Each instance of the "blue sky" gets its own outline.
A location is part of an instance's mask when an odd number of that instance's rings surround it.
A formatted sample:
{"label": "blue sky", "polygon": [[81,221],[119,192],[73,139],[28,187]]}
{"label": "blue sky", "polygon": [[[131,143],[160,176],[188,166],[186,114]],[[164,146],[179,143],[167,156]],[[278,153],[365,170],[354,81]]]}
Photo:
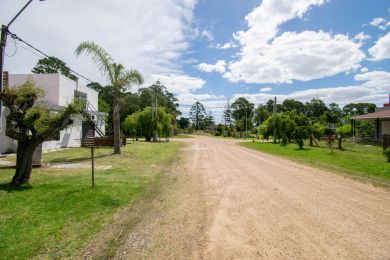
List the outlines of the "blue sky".
{"label": "blue sky", "polygon": [[[72,68],[94,80],[104,82],[105,78],[90,61],[88,57],[75,57],[74,50],[81,41],[94,41],[110,52],[115,60],[122,63],[129,69],[139,69],[144,76],[147,85],[158,79],[178,96],[184,115],[194,101],[200,101],[211,111],[218,121],[228,98],[232,101],[242,95],[257,105],[275,96],[281,102],[288,97],[305,102],[313,98],[321,98],[327,103],[336,102],[342,105],[352,102],[372,102],[380,105],[386,102],[390,87],[390,2],[386,0],[365,1],[361,0],[246,0],[163,0],[103,1],[52,0],[43,2],[35,1],[12,26],[11,30],[48,53],[64,60]],[[5,67],[12,73],[28,73],[40,57],[9,40]],[[0,23],[7,23],[24,3],[11,0],[3,0],[0,4]]]}

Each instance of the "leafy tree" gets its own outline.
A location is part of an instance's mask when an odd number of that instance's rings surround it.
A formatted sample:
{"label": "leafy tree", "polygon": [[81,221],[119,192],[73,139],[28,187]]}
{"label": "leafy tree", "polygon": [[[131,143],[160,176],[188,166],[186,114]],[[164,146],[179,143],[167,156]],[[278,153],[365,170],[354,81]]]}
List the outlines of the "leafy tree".
{"label": "leafy tree", "polygon": [[108,78],[110,85],[105,87],[106,90],[112,101],[113,126],[114,142],[114,154],[121,154],[120,125],[120,117],[119,98],[121,93],[133,85],[143,83],[143,77],[138,71],[134,70],[127,71],[122,64],[115,63],[110,55],[100,46],[92,42],[82,42],[77,48],[75,52],[78,57],[82,53],[86,53],[92,57],[92,61],[98,66],[99,70],[103,72]]}
{"label": "leafy tree", "polygon": [[371,113],[375,112],[376,106],[375,104],[369,103],[350,103],[343,107],[343,109],[342,113],[347,117],[351,117],[364,114]]}
{"label": "leafy tree", "polygon": [[195,128],[197,130],[201,130],[205,129],[205,123],[204,121],[207,116],[206,110],[205,109],[202,103],[198,102],[197,102],[193,104],[190,110],[189,114],[192,124]]}
{"label": "leafy tree", "polygon": [[259,105],[254,112],[254,117],[255,125],[258,126],[262,124],[262,123],[272,114],[267,111],[266,106],[262,105]]}
{"label": "leafy tree", "polygon": [[171,135],[172,129],[174,122],[174,116],[166,112],[166,109],[159,107],[157,110],[157,117],[153,114],[155,114],[154,108],[148,107],[143,109],[128,116],[125,120],[123,126],[124,132],[129,136],[144,136],[147,142],[151,140],[155,131],[159,136],[163,136],[167,138]]}
{"label": "leafy tree", "polygon": [[300,147],[303,146],[303,141],[309,137],[310,124],[308,119],[305,115],[301,113],[299,114],[291,112],[287,112],[283,113],[277,113],[275,123],[274,122],[274,118],[271,116],[261,125],[259,129],[264,138],[267,139],[273,134],[276,126],[276,139],[284,139],[287,144],[287,140],[295,140]]}
{"label": "leafy tree", "polygon": [[79,112],[83,105],[80,101],[76,101],[57,113],[51,112],[44,103],[36,103],[40,98],[44,97],[44,93],[43,89],[37,88],[32,80],[28,79],[25,83],[18,87],[14,88],[6,87],[0,94],[0,99],[9,110],[9,114],[6,120],[6,135],[18,141],[16,164],[16,171],[12,179],[11,184],[16,187],[28,182],[30,178],[32,170],[32,158],[34,150],[43,142],[51,139],[63,129],[72,124],[71,115]]}
{"label": "leafy tree", "polygon": [[154,105],[157,101],[158,106],[166,107],[167,112],[177,117],[181,115],[181,113],[178,109],[179,105],[178,100],[173,93],[169,92],[166,87],[162,85],[160,81],[156,81],[154,84],[146,88],[142,88],[138,90],[140,108],[143,108]]}
{"label": "leafy tree", "polygon": [[78,77],[71,73],[70,69],[66,66],[66,63],[59,59],[55,57],[51,57],[47,58],[47,57],[39,60],[35,66],[32,70],[32,73],[41,74],[59,73],[77,82],[78,78]]}
{"label": "leafy tree", "polygon": [[232,110],[230,105],[230,101],[228,101],[226,107],[226,108],[223,113],[223,117],[225,122],[225,126],[226,125],[230,128],[231,128],[233,123],[232,114]]}
{"label": "leafy tree", "polygon": [[128,115],[130,115],[136,112],[141,109],[141,107],[140,100],[138,95],[133,93],[127,92],[128,93],[124,93],[122,97],[119,100],[119,105],[121,113],[121,122],[125,122],[124,121]]}
{"label": "leafy tree", "polygon": [[305,107],[305,115],[310,118],[312,118],[318,120],[324,113],[324,112],[328,110],[327,106],[325,104],[322,100],[318,99],[313,99],[309,102],[306,102]]}
{"label": "leafy tree", "polygon": [[352,130],[351,124],[346,124],[336,129],[337,133],[344,137],[349,136],[351,136]]}
{"label": "leafy tree", "polygon": [[177,123],[181,130],[182,129],[186,129],[190,126],[190,122],[189,118],[181,117],[178,121],[177,119]]}
{"label": "leafy tree", "polygon": [[[273,113],[274,101],[275,103],[274,99],[270,99],[266,102],[265,107],[265,108],[268,112],[269,113]],[[284,111],[283,106],[281,104],[277,104],[276,107],[277,112],[280,112]]]}
{"label": "leafy tree", "polygon": [[205,129],[209,129],[213,127],[215,122],[214,123],[214,119],[210,111],[209,114],[205,117],[204,122]]}
{"label": "leafy tree", "polygon": [[302,102],[292,99],[285,99],[282,104],[282,110],[286,112],[289,111],[294,111],[299,113],[303,113],[304,111],[304,104]]}
{"label": "leafy tree", "polygon": [[325,127],[320,123],[316,122],[317,123],[311,124],[309,131],[310,136],[311,135],[318,140],[324,135],[325,131]]}
{"label": "leafy tree", "polygon": [[249,102],[248,100],[243,97],[239,97],[231,106],[232,110],[232,116],[236,123],[236,127],[239,131],[243,131],[246,129],[246,125],[248,130],[252,128],[252,120],[253,116],[254,104]]}
{"label": "leafy tree", "polygon": [[293,120],[295,122],[296,126],[293,133],[293,137],[300,149],[303,149],[303,145],[305,138],[306,140],[309,136],[310,128],[310,123],[309,118],[304,115],[305,114],[299,113],[301,114],[292,114]]}

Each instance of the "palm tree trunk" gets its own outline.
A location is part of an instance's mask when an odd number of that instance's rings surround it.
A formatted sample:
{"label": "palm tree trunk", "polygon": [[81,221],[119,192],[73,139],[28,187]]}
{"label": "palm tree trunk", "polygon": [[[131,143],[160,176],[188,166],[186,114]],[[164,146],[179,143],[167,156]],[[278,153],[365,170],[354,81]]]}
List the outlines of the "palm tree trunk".
{"label": "palm tree trunk", "polygon": [[118,98],[116,97],[114,97],[113,102],[113,124],[114,144],[114,154],[120,154],[121,152],[121,148],[120,129],[120,118],[119,105]]}

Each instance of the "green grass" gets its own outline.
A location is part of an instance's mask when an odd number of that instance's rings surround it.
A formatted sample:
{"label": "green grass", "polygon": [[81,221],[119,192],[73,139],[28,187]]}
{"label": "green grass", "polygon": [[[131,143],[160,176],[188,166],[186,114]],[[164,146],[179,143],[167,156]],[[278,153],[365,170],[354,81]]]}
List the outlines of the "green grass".
{"label": "green grass", "polygon": [[[17,190],[10,189],[7,183],[11,180],[14,170],[0,167],[0,254],[2,259],[22,259],[35,257],[42,258],[65,258],[74,256],[77,251],[87,245],[88,241],[108,223],[115,213],[123,208],[140,200],[156,195],[159,186],[164,176],[161,171],[174,159],[181,144],[176,142],[162,143],[152,143],[139,142],[125,146],[121,155],[112,155],[112,149],[95,149],[96,179],[96,188],[91,188],[91,173],[90,168],[86,168],[90,163],[90,149],[78,148],[49,153],[43,156],[44,163],[57,163],[61,162],[80,163],[86,166],[75,169],[57,169],[46,167],[33,170],[30,185]],[[112,168],[104,170],[104,166],[112,166]]]}
{"label": "green grass", "polygon": [[291,160],[336,172],[347,174],[377,183],[388,185],[390,184],[390,165],[382,154],[382,147],[362,145],[353,143],[343,143],[343,150],[334,149],[334,153],[332,155],[324,143],[321,143],[321,147],[313,147],[305,146],[303,150],[298,149],[298,146],[294,144],[288,144],[286,147],[279,144],[256,142],[246,142],[240,144],[246,147],[254,149],[271,154],[278,155]]}

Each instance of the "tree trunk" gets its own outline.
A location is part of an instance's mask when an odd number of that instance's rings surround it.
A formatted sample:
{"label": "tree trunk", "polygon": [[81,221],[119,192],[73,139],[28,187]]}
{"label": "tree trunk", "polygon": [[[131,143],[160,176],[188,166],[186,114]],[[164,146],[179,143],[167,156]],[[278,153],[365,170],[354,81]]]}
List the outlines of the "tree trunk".
{"label": "tree trunk", "polygon": [[32,161],[33,153],[36,147],[36,145],[34,145],[28,142],[23,142],[19,141],[18,143],[17,154],[16,167],[16,171],[13,177],[12,182],[12,186],[18,187],[19,186],[23,184],[28,182],[30,178],[32,169]]}
{"label": "tree trunk", "polygon": [[113,103],[113,120],[114,148],[114,154],[120,154],[121,152],[121,147],[120,128],[120,120],[119,107],[119,103],[117,98],[114,98]]}

